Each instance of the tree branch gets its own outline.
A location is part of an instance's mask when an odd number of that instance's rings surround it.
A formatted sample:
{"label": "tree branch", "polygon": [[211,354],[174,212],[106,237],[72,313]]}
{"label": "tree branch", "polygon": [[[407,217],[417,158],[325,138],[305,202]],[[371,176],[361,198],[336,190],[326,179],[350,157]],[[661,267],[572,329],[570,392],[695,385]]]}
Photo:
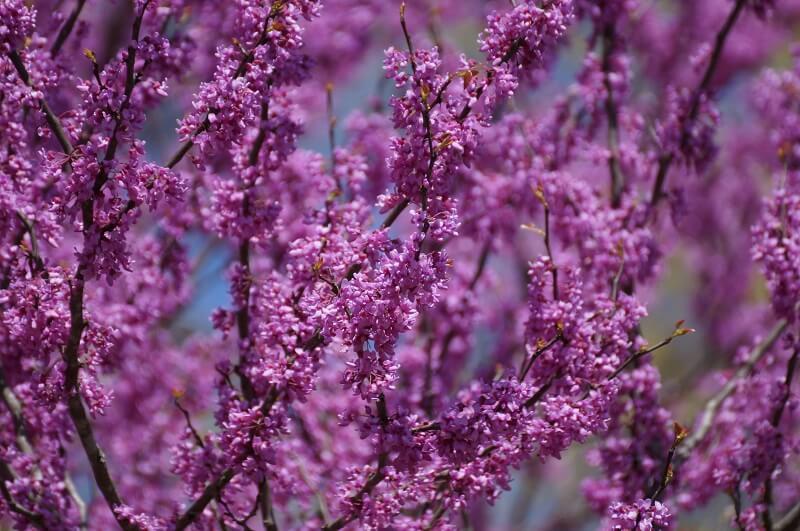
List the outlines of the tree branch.
{"label": "tree branch", "polygon": [[[266,44],[269,40],[269,34],[270,22],[282,10],[282,3],[275,2],[266,18],[258,41],[241,59],[233,76],[234,80],[244,75],[247,71],[247,67],[255,58],[255,53],[258,48]],[[206,131],[211,126],[211,122],[208,116],[219,111],[215,108],[211,108],[199,126],[191,134],[190,138],[182,144],[176,152],[168,161],[164,166],[170,169],[174,168],[194,146],[194,140],[196,136]]]}
{"label": "tree branch", "polygon": [[678,456],[681,460],[686,459],[699,443],[704,439],[711,427],[715,417],[724,401],[732,394],[738,383],[744,379],[751,373],[758,362],[779,338],[787,327],[788,323],[785,319],[778,322],[763,341],[755,347],[745,363],[738,369],[736,373],[705,406],[699,423],[679,450]]}
{"label": "tree branch", "polygon": [[[716,70],[727,38],[744,8],[747,0],[736,0],[736,2],[716,37],[710,60],[700,83],[694,93],[687,119],[683,124],[680,136],[680,143],[682,147],[688,142],[690,133],[689,127],[698,116],[701,99],[704,93],[708,91],[711,81]],[[660,158],[657,170],[657,174],[645,219],[649,220],[653,211],[663,196],[663,191],[668,171],[675,158],[672,152]]]}
{"label": "tree branch", "polygon": [[51,57],[55,58],[59,53],[63,45],[66,41],[71,33],[80,14],[87,0],[78,0],[75,6],[66,20],[60,29],[58,34],[50,50]]}
{"label": "tree branch", "polygon": [[235,474],[233,468],[227,468],[213,481],[207,485],[200,497],[180,516],[176,522],[175,527],[176,531],[180,531],[187,528],[205,509],[208,504],[217,497],[227,484],[231,481]]}
{"label": "tree branch", "polygon": [[800,528],[800,502],[798,502],[773,526],[774,531],[791,531]]}
{"label": "tree branch", "polygon": [[[18,445],[22,452],[30,456],[35,456],[35,452],[26,435],[24,419],[21,404],[11,388],[7,385],[4,375],[0,370],[0,394],[11,415],[15,430]],[[87,528],[87,520],[86,505],[77,491],[71,478],[67,472],[64,478],[65,487],[74,501],[78,510],[81,520],[81,529]],[[8,468],[2,472],[6,478],[15,476],[9,466],[4,464]],[[41,472],[37,467],[34,474],[37,479],[41,479]]]}
{"label": "tree branch", "polygon": [[[134,526],[118,515],[115,509],[123,503],[108,469],[105,456],[96,441],[90,421],[81,399],[79,388],[79,373],[80,369],[79,350],[82,334],[86,325],[83,309],[85,281],[84,267],[79,265],[74,279],[70,284],[69,306],[70,310],[70,331],[62,356],[66,364],[64,390],[67,397],[68,410],[90,464],[97,485],[107,502],[119,525],[126,530],[133,530]],[[144,4],[133,25],[132,36],[133,41],[128,50],[125,95],[105,156],[106,161],[114,158],[118,144],[117,133],[120,127],[122,112],[129,102],[136,80],[133,70],[135,66],[135,43],[138,39],[142,21],[149,1]],[[69,156],[74,150],[65,130],[45,100],[40,98],[40,107],[64,152]],[[102,170],[94,183],[91,197],[82,204],[84,227],[84,236],[93,222],[93,208],[94,198],[100,192],[107,176]],[[32,88],[30,77],[21,58],[15,49],[8,54],[21,80]]]}
{"label": "tree branch", "polygon": [[[65,154],[69,155],[73,152],[73,147],[65,130],[57,117],[43,96],[40,100],[40,109],[44,116],[51,130],[54,134]],[[17,50],[12,49],[8,55],[20,78],[25,85],[33,89],[34,88],[28,72]]]}
{"label": "tree branch", "polygon": [[[370,475],[365,483],[359,491],[349,498],[350,504],[354,506],[360,505],[364,497],[368,494],[385,478],[384,469],[388,463],[388,453],[382,452],[378,457],[377,469]],[[333,522],[323,527],[323,531],[336,531],[346,526],[357,518],[357,514],[351,511],[349,514],[341,516]],[[377,405],[379,417],[382,427],[388,423],[388,415],[384,395],[380,394]]]}
{"label": "tree branch", "polygon": [[[788,362],[784,383],[784,393],[770,421],[773,428],[778,429],[787,404],[791,395],[791,387],[800,354],[800,346],[796,346],[794,351]],[[773,481],[772,474],[776,468],[773,467],[766,479],[763,498],[764,509],[762,515],[764,526],[769,531],[774,529],[771,513],[773,498]]]}
{"label": "tree branch", "polygon": [[606,91],[605,108],[608,126],[607,141],[610,154],[608,160],[609,171],[611,178],[611,207],[617,209],[620,205],[622,192],[624,187],[624,179],[620,166],[619,139],[618,111],[614,100],[613,87],[611,80],[611,73],[615,39],[615,29],[613,23],[606,23],[603,33],[603,51],[602,66],[604,87]]}
{"label": "tree branch", "polygon": [[8,506],[11,511],[20,515],[25,518],[35,527],[46,530],[44,519],[40,514],[33,512],[18,504],[7,487],[7,483],[13,482],[16,478],[16,474],[5,461],[0,460],[0,491]]}

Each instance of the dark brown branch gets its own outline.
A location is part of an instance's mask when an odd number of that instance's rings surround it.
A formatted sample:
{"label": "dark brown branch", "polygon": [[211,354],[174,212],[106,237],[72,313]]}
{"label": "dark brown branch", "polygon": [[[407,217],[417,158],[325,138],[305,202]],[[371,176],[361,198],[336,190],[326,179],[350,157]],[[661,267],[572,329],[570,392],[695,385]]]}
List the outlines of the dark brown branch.
{"label": "dark brown branch", "polygon": [[[251,290],[250,289],[250,239],[246,238],[240,243],[239,252],[239,262],[246,276],[244,298],[242,306],[237,312],[237,327],[240,340],[247,340],[250,336],[250,318],[249,311]],[[267,531],[277,531],[268,481],[264,478],[258,487],[258,500],[264,526]],[[251,167],[256,165],[267,134],[266,122],[269,118],[269,99],[266,99],[262,104],[258,134],[249,152],[248,162]],[[243,395],[247,401],[253,400],[255,392],[248,376],[242,369],[243,360],[241,357],[236,369],[240,378]],[[246,189],[243,204],[243,211],[245,216],[249,216],[249,196]],[[267,85],[270,89],[272,85],[270,81]],[[273,402],[268,406],[271,408]],[[264,414],[268,414],[268,409]]]}
{"label": "dark brown branch", "polygon": [[[5,290],[10,286],[11,280],[12,266],[14,265],[8,260],[6,265],[2,280],[0,280],[0,290]],[[20,245],[23,241],[26,231],[25,227],[21,227],[17,234],[13,240],[13,245]]]}
{"label": "dark brown branch", "polygon": [[534,190],[534,195],[544,208],[544,241],[547,254],[550,264],[550,269],[552,277],[552,282],[553,300],[559,300],[558,275],[558,269],[555,262],[551,244],[550,215],[549,205],[544,195],[541,185]]}
{"label": "dark brown branch", "polygon": [[[218,496],[225,487],[233,478],[237,472],[232,468],[227,468],[208,484],[201,495],[178,519],[176,525],[176,531],[179,531],[189,526],[204,510],[207,505]],[[267,397],[261,407],[261,411],[264,416],[268,415],[272,407],[277,401],[281,393],[277,388],[273,386],[268,393]],[[322,337],[316,333],[303,347],[307,349],[311,349],[315,348],[319,345],[317,337]]]}
{"label": "dark brown branch", "polygon": [[604,87],[606,91],[605,108],[607,120],[607,140],[609,152],[608,164],[611,181],[611,207],[617,209],[620,205],[622,192],[624,187],[624,179],[620,166],[619,139],[618,111],[614,99],[613,86],[611,79],[612,62],[615,40],[615,29],[613,23],[607,23],[603,32],[603,51],[602,66]]}
{"label": "dark brown branch", "polygon": [[411,432],[414,434],[423,433],[433,431],[438,431],[441,429],[441,425],[437,422],[428,422],[428,423],[421,425],[411,429]]}
{"label": "dark brown branch", "polygon": [[[242,531],[254,531],[247,523],[249,519],[253,517],[258,510],[258,504],[256,503],[250,513],[239,519],[225,500],[221,496],[217,498],[217,506],[222,508],[224,513],[232,520],[241,527]],[[220,515],[219,522],[224,531],[227,528],[224,521],[223,515]]]}
{"label": "dark brown branch", "polygon": [[[40,110],[44,115],[49,127],[55,136],[61,147],[64,153],[68,155],[72,153],[73,147],[65,130],[57,117],[43,96],[40,100]],[[8,54],[9,57],[23,83],[29,87],[34,88],[28,72],[18,52],[12,49]]]}
{"label": "dark brown branch", "polygon": [[0,396],[2,396],[2,400],[11,414],[12,420],[17,438],[17,442],[23,452],[30,455],[33,455],[33,449],[27,439],[25,432],[25,425],[22,410],[22,406],[19,400],[5,381],[4,373],[0,372]]}
{"label": "dark brown branch", "polygon": [[70,309],[71,321],[69,338],[63,353],[63,357],[67,366],[65,373],[65,388],[69,413],[89,462],[97,485],[122,529],[134,531],[136,527],[130,524],[125,520],[118,517],[115,508],[124,504],[109,473],[105,456],[96,441],[90,421],[80,395],[79,386],[79,376],[80,364],[78,353],[81,336],[85,326],[83,315],[83,304],[84,280],[81,272],[77,272],[76,281],[71,285],[70,300]]}
{"label": "dark brown branch", "polygon": [[213,481],[207,485],[205,489],[198,499],[180,516],[176,522],[175,527],[176,531],[180,531],[187,528],[205,509],[208,504],[219,495],[226,485],[231,481],[235,474],[233,468],[227,468]]}
{"label": "dark brown branch", "polygon": [[[672,480],[674,475],[672,462],[678,447],[686,437],[688,433],[677,421],[674,425],[674,439],[667,456],[662,474],[659,482],[648,496],[651,507],[658,501]],[[642,515],[641,511],[637,514],[636,527],[638,529]]]}
{"label": "dark brown branch", "polygon": [[691,329],[680,328],[681,321],[678,325],[672,335],[664,339],[655,345],[651,347],[644,348],[632,355],[615,370],[608,378],[609,381],[614,379],[633,363],[643,357],[668,345],[677,337],[678,337],[694,331]]}
{"label": "dark brown branch", "polygon": [[392,226],[393,224],[404,210],[409,206],[410,200],[406,198],[393,208],[391,212],[387,216],[381,225],[381,229],[386,229]]}
{"label": "dark brown branch", "polygon": [[[363,498],[368,494],[385,478],[384,469],[388,463],[388,455],[384,452],[379,455],[377,469],[370,475],[365,483],[359,491],[349,498],[350,505],[355,506],[359,506],[362,502]],[[335,531],[341,529],[356,519],[357,515],[354,513],[347,515],[343,515],[331,523],[321,528],[325,531]],[[384,396],[382,393],[378,400],[377,406],[380,421],[383,426],[388,422],[388,415]]]}
{"label": "dark brown branch", "polygon": [[[262,516],[262,522],[266,531],[278,531],[276,523],[268,480],[266,478],[259,484],[258,493],[259,506]],[[258,161],[259,154],[266,138],[267,130],[266,123],[269,118],[269,99],[262,104],[259,131],[250,152],[248,161],[251,166],[255,166]],[[238,313],[240,339],[247,339],[250,333],[249,328],[250,285],[248,280],[246,284],[247,288],[244,304]],[[250,241],[248,239],[243,241],[240,247],[239,260],[247,275],[250,276]],[[243,392],[246,399],[251,400],[254,394],[251,382],[244,373],[240,372]],[[244,205],[246,216],[249,206],[248,197],[246,195]],[[272,393],[275,397],[269,407],[278,399],[274,387]],[[271,80],[267,85],[269,90],[272,86]]]}
{"label": "dark brown branch", "polygon": [[[800,355],[800,345],[794,351],[788,362],[786,373],[783,385],[784,391],[778,406],[774,412],[770,422],[773,428],[778,429],[787,404],[791,395],[791,385],[793,381]],[[767,477],[764,490],[762,519],[765,527],[768,531],[773,531],[774,527],[771,513],[773,498],[773,483],[772,472]]]}
{"label": "dark brown branch", "polygon": [[439,504],[438,508],[437,508],[432,517],[431,521],[423,528],[427,531],[435,529],[441,519],[446,513],[447,509],[443,504]]}
{"label": "dark brown branch", "polygon": [[[233,469],[226,469],[217,478],[207,485],[206,490],[178,520],[183,526],[176,529],[183,529],[194,521],[235,475]],[[268,483],[265,479],[259,486],[258,505],[262,512],[262,518],[265,525],[269,523],[271,527],[266,528],[271,531],[275,531],[277,527],[275,523]],[[249,153],[248,161],[251,166],[258,162],[258,156],[266,136],[266,130],[265,123],[268,117],[269,105],[266,101],[262,106],[261,115],[261,125],[257,136]],[[250,291],[248,286],[243,306],[236,313],[238,335],[240,339],[246,339],[249,335],[249,305]],[[249,277],[250,265],[250,243],[248,238],[240,242],[238,259]],[[241,382],[242,392],[246,400],[250,401],[254,399],[254,390],[248,377],[241,369],[241,360],[237,367],[237,373]],[[268,392],[265,400],[261,407],[262,414],[266,417],[281,394],[274,385]],[[322,340],[320,333],[316,332],[304,347],[312,350],[321,344]],[[245,210],[249,206],[245,200]]]}
{"label": "dark brown branch", "polygon": [[728,493],[729,497],[730,497],[734,507],[734,515],[735,513],[734,521],[740,531],[745,531],[745,528],[741,520],[741,512],[742,506],[740,488],[737,483],[735,489],[731,489]]}
{"label": "dark brown branch", "polygon": [[536,350],[533,352],[528,360],[523,359],[523,363],[520,368],[520,372],[518,378],[520,382],[524,381],[528,373],[537,359],[554,345],[555,343],[564,339],[561,328],[559,329],[554,337],[538,346]]}
{"label": "dark brown branch", "polygon": [[[104,157],[104,162],[110,162],[115,159],[117,150],[120,144],[119,134],[122,128],[124,114],[130,103],[133,91],[140,77],[136,75],[135,68],[137,49],[141,27],[145,12],[151,0],[147,0],[134,20],[132,29],[131,42],[128,47],[126,61],[126,78],[123,99],[114,115],[114,125]],[[82,204],[83,228],[85,233],[93,224],[94,198],[99,195],[109,176],[105,165],[101,165],[101,169],[93,184],[93,195]]]}
{"label": "dark brown branch", "polygon": [[800,356],[800,347],[797,347],[790,358],[788,363],[784,384],[784,393],[780,401],[776,410],[773,414],[771,421],[772,426],[778,428],[783,415],[785,411],[786,406],[791,395],[791,386],[796,369],[798,360],[798,356]]}
{"label": "dark brown branch", "polygon": [[[410,199],[406,198],[394,208],[383,222],[381,228],[385,229],[390,227],[407,207],[410,203]],[[414,72],[416,69],[416,64],[413,55],[413,46],[410,35],[406,27],[404,15],[405,7],[405,2],[401,6],[401,24],[409,51],[410,63]],[[438,91],[436,97],[429,107],[423,101],[423,108],[429,113],[430,109],[442,103],[444,97],[444,93],[452,81],[452,77],[449,78]],[[512,59],[523,43],[523,39],[517,39],[513,44],[500,63],[505,63]],[[468,102],[459,114],[458,121],[463,122],[468,116],[473,108]],[[476,96],[476,100],[480,99],[485,89],[491,82],[491,72],[484,85],[477,90]],[[431,142],[429,145],[430,152],[433,156],[432,137],[430,137]],[[435,161],[432,156],[433,162],[429,163],[431,172]],[[428,117],[428,126],[430,125]]]}
{"label": "dark brown branch", "polygon": [[487,242],[483,247],[478,262],[478,264],[471,280],[468,286],[468,290],[470,291],[474,290],[483,274],[488,261],[489,256],[491,252],[491,244]]}
{"label": "dark brown branch", "polygon": [[624,247],[619,243],[618,249],[618,253],[620,260],[620,264],[618,269],[612,281],[611,295],[611,299],[616,303],[618,299],[621,279],[624,272],[625,261],[624,252]]}
{"label": "dark brown branch", "polygon": [[534,395],[533,395],[525,402],[524,407],[529,409],[537,404],[549,390],[556,379],[562,376],[558,373],[554,373],[548,380],[545,384],[540,387]]}
{"label": "dark brown branch", "polygon": [[[515,41],[514,41],[502,58],[500,63],[501,65],[506,63],[513,59],[524,43],[524,38],[519,38]],[[485,81],[476,91],[474,101],[479,101],[486,89],[493,81],[493,70],[488,70]],[[462,122],[468,117],[473,108],[472,104],[468,102],[464,106],[458,116],[457,121]]]}
{"label": "dark brown branch", "polygon": [[18,218],[23,225],[25,232],[28,233],[31,245],[30,254],[30,258],[34,265],[33,272],[36,273],[41,272],[45,269],[44,262],[41,256],[38,241],[33,223],[23,212],[18,210],[16,213]]}
{"label": "dark brown branch", "polygon": [[269,485],[266,479],[261,482],[259,486],[259,504],[262,515],[262,523],[266,531],[278,531],[278,527],[276,523],[274,513]]}
{"label": "dark brown branch", "polygon": [[[415,258],[418,262],[420,258],[424,241],[430,226],[428,215],[428,187],[432,180],[435,166],[438,156],[433,144],[433,137],[430,113],[432,107],[428,102],[428,94],[424,85],[420,87],[421,93],[421,112],[428,151],[428,164],[424,181],[420,186],[420,206],[423,216],[420,228],[421,238],[415,253]],[[416,60],[414,56],[414,49],[405,18],[405,1],[400,5],[400,22],[409,52],[409,61],[414,77],[417,71]],[[443,94],[443,90],[438,93]]]}
{"label": "dark brown branch", "polygon": [[[119,516],[116,510],[123,502],[108,469],[105,456],[97,443],[89,417],[81,399],[79,376],[81,366],[79,351],[82,334],[86,326],[84,315],[84,304],[85,272],[83,266],[79,266],[74,278],[70,284],[69,308],[70,312],[70,331],[62,356],[66,365],[64,386],[69,413],[92,470],[95,481],[120,526],[126,531],[135,527]],[[125,98],[121,106],[105,157],[107,161],[114,158],[118,141],[116,134],[122,121],[121,114],[130,99],[136,79],[133,70],[135,63],[135,51],[144,12],[149,2],[145,2],[144,6],[134,22],[132,33],[133,42],[129,47],[126,78]],[[100,192],[107,176],[104,171],[97,176],[93,188],[93,195],[82,206],[84,224],[83,229],[85,235],[93,222],[93,207],[94,199]],[[59,123],[42,98],[42,108],[49,123],[60,142],[65,153],[71,154],[72,147]],[[26,84],[31,84],[24,65],[16,52],[12,51],[11,56],[19,75]]]}
{"label": "dark brown branch", "polygon": [[[279,2],[275,2],[265,20],[259,39],[253,47],[248,51],[244,55],[240,61],[234,74],[233,79],[237,79],[245,74],[249,65],[255,58],[255,54],[258,48],[266,44],[269,40],[269,36],[270,24],[272,20],[283,8],[283,3]],[[211,125],[209,115],[220,111],[216,108],[212,108],[207,113],[200,125],[192,132],[190,138],[182,144],[164,166],[171,169],[178,164],[193,147],[196,136],[208,130]]]}
{"label": "dark brown branch", "polygon": [[192,434],[197,444],[200,448],[204,448],[205,446],[202,438],[197,431],[192,423],[191,418],[189,411],[184,408],[180,403],[177,395],[174,399],[174,403],[176,407],[180,410],[186,420],[187,426]]}
{"label": "dark brown branch", "polygon": [[167,162],[164,166],[172,170],[181,161],[194,145],[194,137],[208,129],[211,124],[210,120],[206,117],[196,131],[192,134],[192,138],[183,143],[179,148]]}
{"label": "dark brown branch", "polygon": [[60,29],[50,51],[51,57],[55,58],[58,54],[71,33],[80,14],[87,0],[78,0],[75,6],[66,20]]}
{"label": "dark brown branch", "polygon": [[[30,456],[34,456],[34,450],[29,441],[26,432],[21,403],[12,390],[6,383],[3,373],[0,370],[0,395],[11,415],[16,435],[17,443],[22,452]],[[80,526],[84,530],[87,526],[86,504],[80,496],[69,474],[66,474],[64,480],[65,487],[74,501],[78,510],[81,519]],[[35,467],[35,478],[42,479],[41,471]],[[11,472],[13,477],[13,472],[9,467],[8,472]]]}
{"label": "dark brown branch", "polygon": [[800,502],[798,502],[773,526],[774,531],[790,531],[800,529]]}
{"label": "dark brown branch", "polygon": [[689,433],[679,423],[674,423],[674,439],[668,453],[661,479],[655,490],[648,496],[651,500],[651,505],[655,503],[660,497],[672,479],[673,473],[672,462],[678,447]]}
{"label": "dark brown branch", "polygon": [[18,504],[7,487],[7,483],[14,481],[16,479],[16,475],[9,465],[4,461],[0,460],[0,492],[5,500],[7,505],[11,511],[18,514],[23,517],[35,527],[45,530],[46,528],[43,517],[40,514],[33,512]]}
{"label": "dark brown branch", "polygon": [[[712,79],[717,67],[727,39],[731,31],[744,8],[747,0],[737,0],[715,39],[715,43],[709,63],[699,85],[694,93],[687,119],[682,125],[680,137],[680,144],[682,148],[689,141],[690,128],[698,115],[703,95],[709,90]],[[663,197],[663,190],[668,172],[675,158],[675,153],[668,153],[659,159],[656,178],[651,196],[646,218],[649,219],[658,203]]]}

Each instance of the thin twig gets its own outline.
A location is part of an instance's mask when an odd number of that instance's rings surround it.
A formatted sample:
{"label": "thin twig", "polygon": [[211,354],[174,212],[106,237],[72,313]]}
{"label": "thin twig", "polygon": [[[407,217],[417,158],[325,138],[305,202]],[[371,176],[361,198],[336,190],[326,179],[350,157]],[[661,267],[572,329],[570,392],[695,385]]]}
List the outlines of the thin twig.
{"label": "thin twig", "polygon": [[64,479],[65,487],[75,503],[77,508],[80,519],[80,529],[84,530],[88,529],[88,516],[86,504],[80,495],[70,475],[67,473]]}
{"label": "thin twig", "polygon": [[87,0],[77,0],[77,3],[64,23],[61,27],[57,36],[50,50],[51,57],[55,58],[59,53],[63,45],[71,33],[80,14]]}
{"label": "thin twig", "polygon": [[554,259],[554,255],[551,244],[550,215],[550,211],[548,202],[544,194],[544,190],[540,184],[538,187],[533,190],[535,196],[542,206],[544,210],[544,239],[545,247],[549,261],[550,270],[552,277],[552,282],[553,300],[559,300],[558,274],[558,269]]}
{"label": "thin twig", "polygon": [[46,528],[43,516],[37,513],[33,512],[18,504],[7,487],[7,483],[13,482],[16,478],[16,475],[9,465],[4,461],[0,460],[0,492],[5,500],[8,507],[11,511],[20,515],[27,519],[34,527],[45,530]]}
{"label": "thin twig", "polygon": [[[250,317],[249,312],[251,291],[250,286],[250,239],[246,238],[241,241],[239,249],[239,262],[246,277],[242,305],[237,312],[237,326],[240,341],[243,345],[250,336]],[[262,523],[267,531],[277,531],[277,529],[268,481],[265,477],[259,484],[258,489],[259,506],[262,516]],[[257,164],[260,152],[266,139],[267,131],[266,124],[269,118],[269,98],[263,102],[261,109],[259,131],[249,153],[248,162],[251,167]],[[252,383],[243,369],[243,353],[240,353],[240,360],[236,367],[241,383],[243,395],[247,401],[253,400],[255,393]],[[243,212],[246,218],[249,214],[250,205],[248,192],[250,185],[244,191]],[[267,90],[271,90],[272,84],[270,80]]]}
{"label": "thin twig", "polygon": [[271,499],[271,493],[268,482],[265,478],[259,485],[259,505],[262,516],[262,523],[266,531],[278,531],[278,527],[275,518],[273,506]]}
{"label": "thin twig", "polygon": [[[34,450],[30,443],[26,434],[25,425],[21,403],[12,390],[6,383],[3,373],[0,370],[0,395],[11,415],[15,430],[18,445],[22,452],[30,456],[35,456]],[[64,478],[65,487],[74,501],[81,519],[80,524],[81,529],[87,528],[87,515],[86,504],[80,496],[68,472]],[[42,473],[36,466],[34,476],[38,479],[42,479]]]}
{"label": "thin twig", "polygon": [[659,483],[654,491],[649,496],[652,505],[658,500],[672,479],[673,473],[672,462],[677,449],[689,433],[679,423],[674,423],[674,432],[675,434],[673,442],[669,450],[661,478]]}
{"label": "thin twig", "polygon": [[622,194],[624,186],[624,178],[620,166],[619,139],[618,111],[614,97],[613,86],[611,79],[612,62],[615,42],[615,29],[613,23],[606,23],[603,33],[603,53],[602,66],[604,87],[606,91],[605,108],[608,125],[607,140],[609,151],[608,164],[611,181],[610,191],[612,208],[619,208]]}
{"label": "thin twig", "polygon": [[788,323],[785,319],[778,322],[763,341],[754,348],[747,360],[706,405],[697,426],[679,450],[679,459],[686,459],[694,449],[705,437],[710,429],[717,414],[724,401],[732,394],[739,382],[743,380],[751,373],[758,362],[779,338],[787,327]]}
{"label": "thin twig", "polygon": [[[179,531],[189,526],[203,512],[205,508],[211,501],[215,499],[236,474],[236,471],[232,468],[225,468],[218,476],[208,483],[200,497],[178,518],[175,531]],[[281,391],[273,385],[268,392],[265,400],[261,407],[261,412],[264,417],[268,416],[270,411],[281,395]],[[312,351],[324,343],[324,338],[319,330],[315,330],[311,337],[303,344],[302,348],[307,351]]]}
{"label": "thin twig", "polygon": [[[73,147],[66,131],[60,121],[43,96],[39,99],[40,105],[40,109],[44,115],[49,127],[55,136],[64,153],[69,156],[73,151]],[[9,57],[23,83],[29,87],[34,88],[28,72],[18,52],[12,49],[8,54]]]}
{"label": "thin twig", "polygon": [[[333,176],[335,173],[335,148],[336,144],[335,135],[335,129],[337,122],[337,120],[334,109],[333,94],[333,83],[327,83],[325,88],[326,92],[326,106],[328,125],[328,135],[330,163],[330,171]],[[342,187],[338,179],[336,179],[336,183],[337,189],[341,191]]]}
{"label": "thin twig", "polygon": [[734,507],[734,513],[735,515],[734,520],[736,524],[740,531],[745,531],[745,528],[741,520],[741,508],[742,510],[741,494],[739,485],[737,483],[736,487],[731,489],[728,493],[729,497],[730,497]]}
{"label": "thin twig", "polygon": [[[257,49],[269,42],[270,24],[273,18],[283,10],[283,2],[274,2],[270,11],[265,19],[259,39],[253,47],[247,52],[244,55],[237,66],[233,76],[234,80],[246,74],[248,65],[255,59]],[[209,116],[219,111],[217,108],[212,108],[207,113],[200,125],[191,133],[189,139],[182,143],[176,152],[168,160],[165,166],[170,169],[174,168],[185,156],[192,149],[196,137],[210,128],[211,124]]]}
{"label": "thin twig", "polygon": [[[710,83],[717,68],[727,38],[744,8],[747,0],[736,0],[736,2],[716,37],[710,60],[700,83],[694,92],[689,112],[686,120],[682,125],[680,136],[680,144],[683,148],[689,140],[691,126],[698,115],[702,98],[710,87]],[[657,204],[663,197],[663,191],[668,171],[675,158],[675,153],[668,153],[659,159],[656,178],[645,219],[649,220]]]}
{"label": "thin twig", "polygon": [[564,339],[562,329],[559,328],[555,336],[548,341],[540,344],[527,360],[523,359],[518,378],[520,382],[524,381],[528,373],[537,359],[554,345],[555,343]]}
{"label": "thin twig", "polygon": [[524,408],[530,409],[539,402],[544,395],[548,392],[555,380],[561,376],[559,373],[554,373],[548,380],[545,384],[540,387],[535,394],[530,397],[524,404]]}
{"label": "thin twig", "polygon": [[227,468],[213,481],[207,485],[203,492],[198,498],[177,520],[175,526],[176,531],[180,531],[187,528],[205,509],[208,504],[219,495],[219,494],[235,475],[235,471],[231,468]]}
{"label": "thin twig", "polygon": [[[800,346],[797,346],[789,360],[783,385],[784,391],[780,401],[770,420],[772,426],[776,431],[778,429],[787,404],[791,395],[791,385],[793,381],[800,353]],[[775,466],[766,479],[762,503],[764,508],[762,514],[762,520],[767,531],[773,531],[773,524],[771,512],[773,499],[773,483],[772,472],[774,472]]]}
{"label": "thin twig", "polygon": [[22,211],[18,210],[16,212],[18,218],[23,225],[25,232],[27,232],[29,236],[31,246],[30,253],[30,258],[34,265],[34,273],[43,272],[45,268],[44,262],[41,256],[38,241],[33,223]]}
{"label": "thin twig", "polygon": [[[359,506],[362,502],[363,498],[368,494],[385,478],[384,469],[388,463],[388,455],[383,451],[378,457],[378,463],[377,468],[368,478],[362,488],[349,498],[350,506]],[[340,516],[339,518],[322,528],[325,531],[335,531],[343,528],[357,518],[357,514],[354,511],[349,514]],[[380,422],[383,427],[388,423],[388,414],[386,408],[385,398],[382,393],[378,400],[377,406]]]}
{"label": "thin twig", "polygon": [[[672,463],[678,447],[684,440],[688,434],[685,428],[676,422],[674,425],[674,440],[668,452],[664,467],[659,482],[648,496],[650,500],[650,505],[652,508],[660,498],[673,479],[674,473]],[[638,529],[640,521],[642,517],[642,513],[638,511],[635,529]]]}
{"label": "thin twig", "polygon": [[798,502],[773,526],[774,531],[792,531],[800,528],[800,502]]}
{"label": "thin twig", "polygon": [[[420,229],[421,237],[415,253],[415,260],[420,260],[423,244],[430,227],[430,222],[428,214],[428,188],[432,182],[433,174],[438,155],[433,145],[433,136],[430,112],[432,107],[427,100],[428,95],[423,84],[420,96],[421,112],[428,151],[428,163],[425,177],[419,189],[420,197],[420,207],[423,213]],[[405,1],[400,5],[400,22],[407,45],[409,54],[409,61],[413,76],[416,77],[417,68],[412,41],[405,19]]]}
{"label": "thin twig", "polygon": [[183,407],[180,403],[179,398],[176,396],[174,399],[174,403],[176,407],[180,410],[186,420],[187,426],[190,430],[197,444],[200,448],[204,448],[205,446],[202,438],[197,431],[192,423],[190,414],[188,410]]}
{"label": "thin twig", "polygon": [[[431,391],[433,380],[433,348],[434,342],[431,337],[428,347],[426,364],[425,377],[423,388],[423,409],[430,415],[432,411],[433,403],[433,395]],[[486,242],[483,247],[474,273],[468,285],[467,289],[462,296],[463,303],[466,304],[468,295],[474,290],[483,274],[485,270],[491,250],[491,242]],[[457,333],[455,328],[451,328],[446,335],[442,343],[438,358],[440,367],[444,366],[444,361],[447,357],[452,342],[456,337]]]}
{"label": "thin twig", "polygon": [[677,337],[693,330],[687,329],[676,329],[675,333],[651,347],[644,348],[633,354],[627,359],[607,378],[609,381],[614,379],[628,367],[633,363],[641,358],[654,352],[668,345]]}

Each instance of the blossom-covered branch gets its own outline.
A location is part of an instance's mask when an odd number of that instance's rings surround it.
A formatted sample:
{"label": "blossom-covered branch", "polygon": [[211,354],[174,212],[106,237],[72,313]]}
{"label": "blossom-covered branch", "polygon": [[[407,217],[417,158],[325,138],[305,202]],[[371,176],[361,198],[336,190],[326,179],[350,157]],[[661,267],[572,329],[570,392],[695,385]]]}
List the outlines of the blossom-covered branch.
{"label": "blossom-covered branch", "polygon": [[[682,525],[685,514],[719,523],[719,500],[729,500],[728,523],[738,529],[789,529],[797,525],[800,479],[794,467],[800,434],[796,378],[800,347],[800,67],[773,70],[800,22],[798,0],[711,0],[704,2],[617,0],[407,0],[239,0],[221,3],[204,0],[0,0],[0,527],[67,530],[388,529],[546,528],[667,529]],[[671,217],[655,215],[668,198]]]}

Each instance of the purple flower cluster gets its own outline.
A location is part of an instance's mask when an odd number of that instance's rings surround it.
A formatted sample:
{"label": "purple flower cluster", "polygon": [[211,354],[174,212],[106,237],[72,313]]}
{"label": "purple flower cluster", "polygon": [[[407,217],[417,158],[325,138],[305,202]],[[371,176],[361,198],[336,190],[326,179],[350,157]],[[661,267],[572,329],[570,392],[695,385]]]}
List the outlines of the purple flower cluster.
{"label": "purple flower cluster", "polygon": [[408,0],[408,4],[370,0],[132,0],[0,0],[0,528],[68,530],[486,529],[505,528],[648,530],[678,528],[687,514],[740,529],[782,531],[800,526],[800,410],[795,381],[800,350],[800,67],[773,68],[800,21],[800,0],[730,0],[642,2],[637,0]]}

